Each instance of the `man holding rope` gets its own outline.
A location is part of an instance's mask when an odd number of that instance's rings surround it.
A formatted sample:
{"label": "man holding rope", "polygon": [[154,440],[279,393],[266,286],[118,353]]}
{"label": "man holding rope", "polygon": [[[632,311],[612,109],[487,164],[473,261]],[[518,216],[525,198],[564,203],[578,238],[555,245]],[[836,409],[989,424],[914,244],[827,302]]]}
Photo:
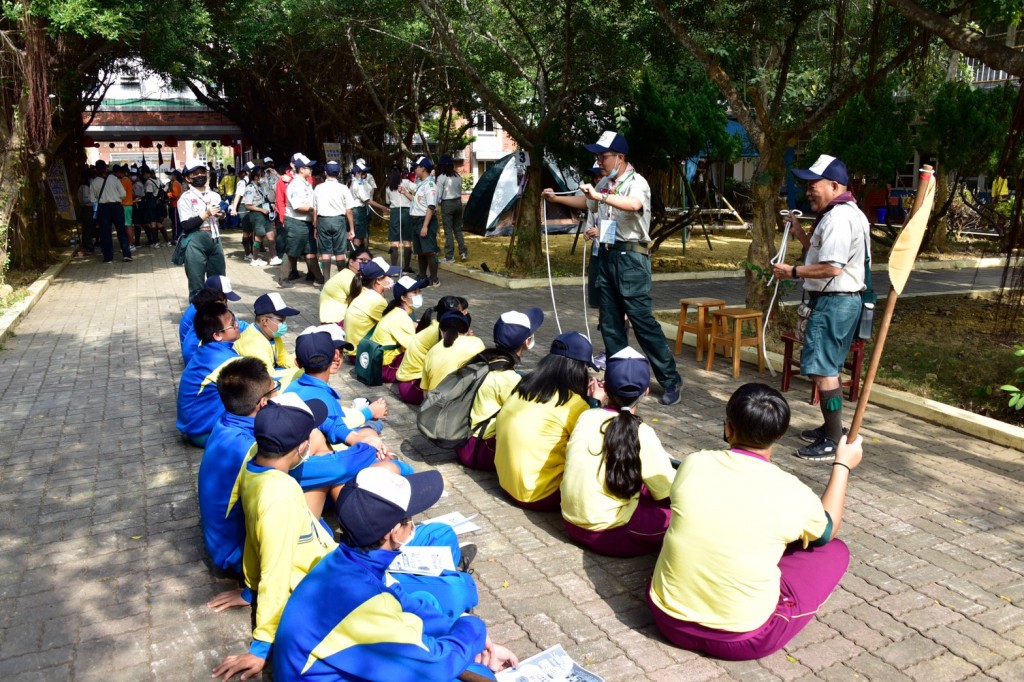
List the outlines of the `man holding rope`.
{"label": "man holding rope", "polygon": [[803,459],[815,461],[833,461],[844,430],[842,424],[842,389],[839,376],[857,329],[862,306],[861,293],[865,288],[865,268],[870,258],[870,225],[849,189],[849,174],[843,161],[828,155],[821,155],[808,170],[796,169],[792,171],[797,178],[807,181],[806,196],[817,217],[810,236],[800,227],[798,218],[792,214],[787,217],[793,234],[802,244],[806,252],[805,264],[797,266],[780,263],[771,265],[775,278],[803,279],[803,288],[809,299],[811,313],[807,323],[801,360],[801,372],[811,378],[818,389],[824,423],[820,427],[802,432],[800,437],[813,443],[799,449],[797,455]]}
{"label": "man holding rope", "polygon": [[664,389],[660,403],[670,405],[680,402],[681,378],[664,334],[654,316],[650,292],[652,283],[649,244],[651,190],[648,183],[627,160],[628,144],[621,135],[613,131],[605,131],[596,143],[583,146],[585,150],[594,154],[596,163],[610,180],[602,192],[586,182],[580,185],[583,196],[559,197],[549,191],[543,192],[546,200],[585,210],[587,201],[596,202],[598,228],[588,228],[585,237],[599,240],[600,255],[594,285],[598,295],[600,327],[607,357],[611,357],[627,346],[626,317],[628,319],[640,347],[650,362],[655,377]]}

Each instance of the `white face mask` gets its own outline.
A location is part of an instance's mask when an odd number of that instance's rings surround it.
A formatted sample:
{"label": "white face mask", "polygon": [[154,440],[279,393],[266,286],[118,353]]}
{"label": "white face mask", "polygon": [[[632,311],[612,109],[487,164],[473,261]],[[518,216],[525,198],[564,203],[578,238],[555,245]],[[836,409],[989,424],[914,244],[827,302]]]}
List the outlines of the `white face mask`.
{"label": "white face mask", "polygon": [[412,296],[411,305],[413,309],[418,309],[422,307],[423,303],[423,296],[418,294]]}
{"label": "white face mask", "polygon": [[531,350],[534,348],[535,344],[535,338],[532,336],[527,339],[526,344],[526,348],[527,350]]}
{"label": "white face mask", "polygon": [[619,171],[619,167],[617,165],[616,168],[608,174],[607,178],[609,181],[614,180],[614,178],[618,175]]}
{"label": "white face mask", "polygon": [[416,532],[416,527],[414,523],[412,525],[412,529],[408,537],[403,541],[395,541],[399,548],[403,547],[407,545],[415,538]]}
{"label": "white face mask", "polygon": [[298,463],[294,465],[291,469],[297,468],[303,464],[309,459],[310,455],[310,447],[311,446],[307,445],[305,452],[301,455]]}

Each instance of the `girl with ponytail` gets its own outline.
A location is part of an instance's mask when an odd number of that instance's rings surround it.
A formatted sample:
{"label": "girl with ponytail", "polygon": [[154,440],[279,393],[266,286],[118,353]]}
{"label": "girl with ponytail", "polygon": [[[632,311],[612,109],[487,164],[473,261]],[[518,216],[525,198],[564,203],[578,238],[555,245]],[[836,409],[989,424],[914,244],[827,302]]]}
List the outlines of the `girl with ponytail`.
{"label": "girl with ponytail", "polygon": [[598,553],[611,556],[636,556],[660,550],[671,516],[668,497],[674,474],[671,460],[654,431],[636,415],[637,407],[647,393],[651,376],[650,365],[644,356],[628,346],[608,359],[605,377],[606,407],[587,411],[580,416],[567,444],[565,469],[561,485],[561,507],[566,533],[576,542]]}

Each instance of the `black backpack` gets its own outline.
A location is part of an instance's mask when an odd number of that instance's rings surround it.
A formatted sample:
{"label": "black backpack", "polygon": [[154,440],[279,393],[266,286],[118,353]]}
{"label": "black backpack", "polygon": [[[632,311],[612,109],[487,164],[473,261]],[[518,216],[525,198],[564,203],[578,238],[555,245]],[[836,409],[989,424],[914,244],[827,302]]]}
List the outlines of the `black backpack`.
{"label": "black backpack", "polygon": [[[490,371],[490,363],[481,359],[473,359],[446,377],[434,388],[430,390],[421,406],[417,419],[417,426],[420,432],[435,445],[445,448],[457,448],[464,444],[471,436],[470,414],[478,390]],[[489,421],[484,422],[484,429]]]}

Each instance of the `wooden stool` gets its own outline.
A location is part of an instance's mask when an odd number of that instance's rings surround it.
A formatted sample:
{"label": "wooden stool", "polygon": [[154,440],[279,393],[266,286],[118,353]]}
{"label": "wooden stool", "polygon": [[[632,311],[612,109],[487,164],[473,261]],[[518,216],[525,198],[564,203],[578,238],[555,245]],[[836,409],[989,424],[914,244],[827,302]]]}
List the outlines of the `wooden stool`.
{"label": "wooden stool", "polygon": [[[707,345],[707,338],[711,329],[710,318],[707,311],[714,309],[721,309],[725,307],[725,301],[718,299],[706,297],[680,298],[680,312],[674,353],[678,355],[682,349],[684,332],[689,332],[694,334],[696,338],[696,360],[701,362]],[[694,324],[687,323],[687,311],[690,306],[696,306],[697,319]]]}
{"label": "wooden stool", "polygon": [[[849,380],[841,381],[841,387],[849,387],[848,400],[855,403],[859,396],[865,348],[865,340],[856,338],[851,344],[850,351],[844,363],[844,368],[850,371],[851,376]],[[782,371],[781,392],[789,392],[794,368],[799,375],[800,360],[794,357],[794,344],[803,344],[793,333],[783,333],[781,337],[784,343],[784,355]],[[812,384],[812,391],[810,404],[814,405],[819,402],[819,392],[816,384]]]}
{"label": "wooden stool", "polygon": [[[731,353],[733,361],[733,377],[738,379],[742,346],[755,346],[757,350],[759,372],[763,373],[765,369],[765,359],[763,351],[763,313],[759,310],[740,308],[726,308],[712,311],[712,327],[710,333],[706,370],[712,370],[716,346],[723,346],[725,356]],[[749,322],[754,324],[756,334],[752,337],[743,337],[743,325]],[[728,323],[730,319],[733,323],[731,333]]]}

